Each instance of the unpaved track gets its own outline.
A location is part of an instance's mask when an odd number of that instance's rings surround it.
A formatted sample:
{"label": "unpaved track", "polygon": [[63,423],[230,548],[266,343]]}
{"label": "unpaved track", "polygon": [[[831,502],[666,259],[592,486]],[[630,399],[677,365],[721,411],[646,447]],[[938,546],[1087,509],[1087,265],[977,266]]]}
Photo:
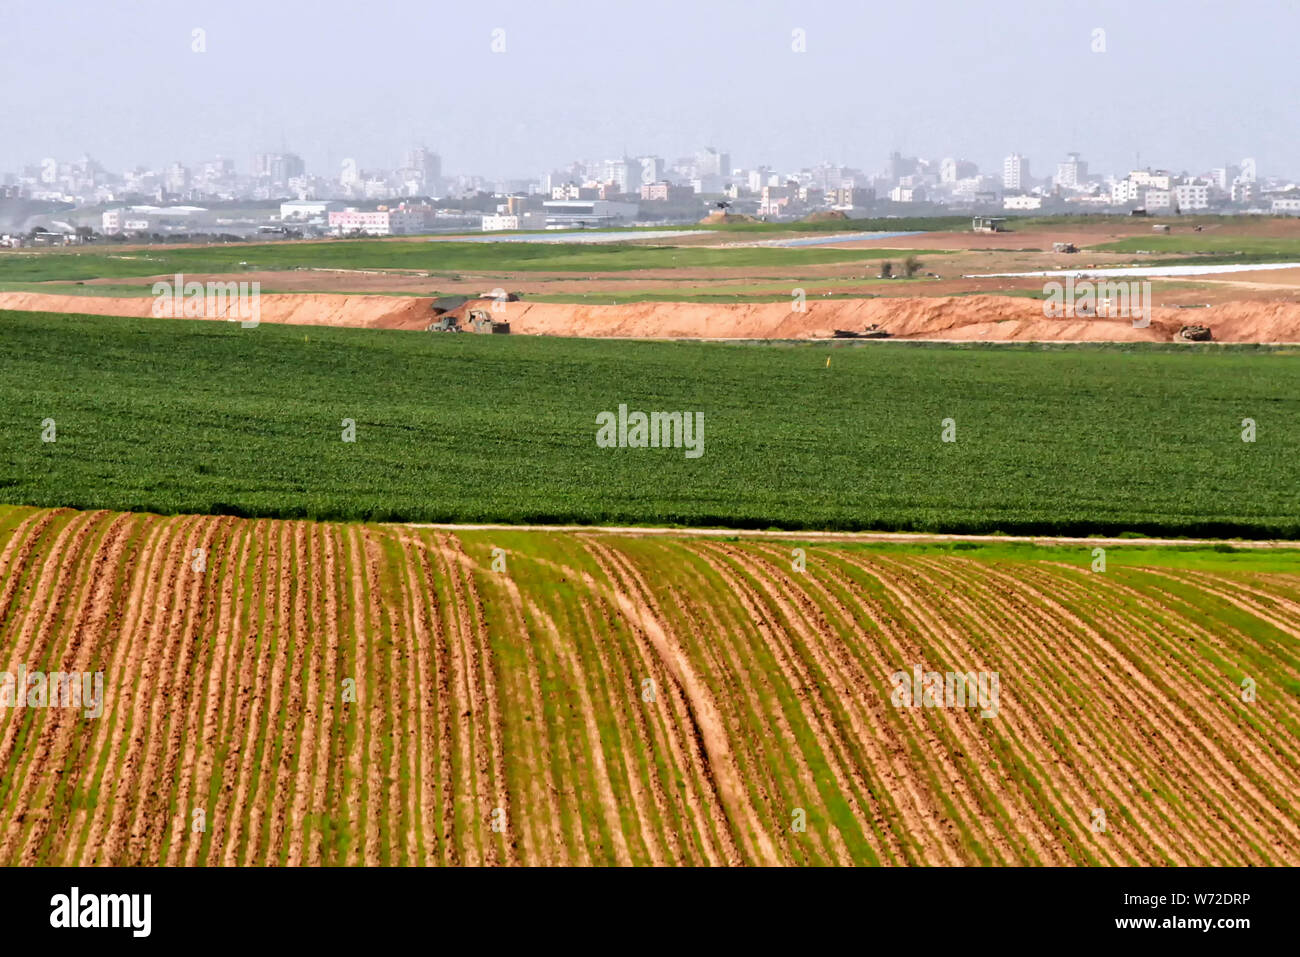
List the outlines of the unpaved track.
{"label": "unpaved track", "polygon": [[[1300,561],[1282,551],[1231,558],[1209,554],[1099,573],[1040,554],[1025,558],[872,547],[872,537],[633,530],[629,533],[452,529],[25,510],[0,532],[0,648],[4,670],[103,671],[103,717],[63,707],[0,708],[1,864],[849,864],[1300,865],[1300,706],[1291,690],[1300,672]],[[983,718],[976,706],[909,707],[892,702],[893,673],[924,670],[999,674],[997,714]],[[795,568],[784,540],[807,541],[806,568]],[[509,554],[506,569],[491,568],[498,539]],[[1242,698],[1243,677],[1257,684],[1257,701]],[[194,549],[205,549],[206,568],[192,567]]]}

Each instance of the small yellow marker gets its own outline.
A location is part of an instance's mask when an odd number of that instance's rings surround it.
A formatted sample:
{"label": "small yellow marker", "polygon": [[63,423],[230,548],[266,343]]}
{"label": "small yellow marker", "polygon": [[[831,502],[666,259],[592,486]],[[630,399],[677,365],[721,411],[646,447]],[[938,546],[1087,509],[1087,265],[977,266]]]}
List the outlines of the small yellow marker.
{"label": "small yellow marker", "polygon": [[830,357],[828,354],[826,361],[826,367],[829,367],[830,363]]}

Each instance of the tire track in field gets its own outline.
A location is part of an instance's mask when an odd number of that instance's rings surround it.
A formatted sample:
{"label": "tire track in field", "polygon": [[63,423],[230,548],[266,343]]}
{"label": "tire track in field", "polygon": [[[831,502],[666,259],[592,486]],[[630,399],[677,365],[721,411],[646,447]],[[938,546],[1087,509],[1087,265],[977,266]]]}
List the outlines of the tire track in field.
{"label": "tire track in field", "polygon": [[[852,762],[843,761],[846,750],[845,743],[830,718],[824,701],[809,690],[813,683],[793,649],[793,639],[781,622],[768,613],[762,595],[762,584],[752,585],[747,579],[744,563],[722,547],[715,548],[711,543],[693,542],[686,547],[700,556],[724,583],[741,605],[760,637],[760,641],[776,663],[781,679],[796,699],[800,716],[816,742],[816,747],[833,779],[836,790],[846,803],[856,823],[865,819],[852,784]],[[815,781],[810,780],[804,797],[816,801],[823,811],[825,845],[833,863],[848,864],[853,862],[847,839],[833,818]],[[786,625],[806,642],[807,636],[797,621],[787,620]]]}
{"label": "tire track in field", "polygon": [[[794,777],[804,795],[816,795],[814,778],[800,747],[789,749],[780,757],[793,766],[774,773],[771,767],[773,756],[762,753],[755,745],[772,729],[780,740],[793,741],[794,737],[785,714],[778,704],[770,709],[764,707],[761,696],[762,691],[775,700],[776,691],[766,670],[753,664],[752,643],[762,644],[749,617],[715,608],[712,601],[693,602],[682,599],[678,610],[690,620],[690,629],[696,634],[717,636],[715,641],[702,640],[697,643],[704,661],[713,671],[727,700],[743,702],[753,719],[748,729],[737,707],[732,726],[733,753],[745,755],[749,776],[758,780],[759,798],[766,807],[770,834],[780,837],[776,846],[782,866],[814,860],[797,843],[798,861],[793,853],[781,815],[806,803],[797,790],[782,787],[782,781]],[[706,558],[682,546],[682,555],[671,555],[669,561],[693,563],[711,568]],[[815,830],[810,837],[824,854],[829,848]]]}
{"label": "tire track in field", "polygon": [[[610,699],[608,709],[613,718],[623,753],[616,756],[623,769],[624,786],[631,799],[638,835],[652,866],[664,866],[667,862],[662,842],[650,814],[649,806],[663,800],[661,794],[657,800],[653,792],[642,779],[636,762],[627,760],[628,748],[640,747],[647,753],[645,739],[641,738],[642,730],[629,731],[629,720],[624,706]],[[605,676],[610,691],[601,698],[606,701],[616,693],[612,690],[619,685],[613,680],[616,673],[611,669],[603,634],[596,629],[596,623],[590,604],[585,600],[578,603],[586,630],[595,649],[599,674]],[[625,688],[635,687],[629,676],[621,685]],[[657,809],[662,821],[667,809]]]}
{"label": "tire track in field", "polygon": [[[599,558],[592,556],[600,571],[612,584],[603,590],[591,573],[562,566],[554,566],[564,574],[584,583],[601,608],[610,636],[626,631],[630,639],[630,649],[624,647],[624,641],[611,641],[625,685],[634,696],[632,713],[638,730],[652,790],[663,818],[668,847],[675,861],[693,863],[698,860],[692,847],[695,823],[703,827],[703,819],[694,800],[693,782],[683,748],[672,723],[674,716],[658,708],[638,708],[642,677],[651,676],[656,688],[667,687],[662,663],[652,651],[648,651],[635,622],[627,617],[615,595],[617,580]],[[670,777],[679,779],[683,785],[670,791],[661,778],[656,756],[660,758]],[[698,852],[702,857],[709,853],[707,845],[700,842]],[[639,663],[639,670],[634,670],[634,663]],[[715,862],[717,857],[705,858]]]}
{"label": "tire track in field", "polygon": [[[721,858],[734,865],[743,861],[727,806],[755,837],[754,857],[765,864],[780,860],[768,835],[762,830],[738,774],[726,735],[726,726],[708,688],[698,677],[675,637],[668,631],[649,585],[625,555],[591,538],[583,544],[608,580],[615,600],[641,640],[640,646],[647,658],[657,658],[672,679],[667,687],[669,701],[676,715],[675,727],[686,737],[689,747],[682,748],[693,771],[688,789],[704,843],[704,852],[712,864]],[[704,825],[712,821],[712,834]]]}
{"label": "tire track in field", "polygon": [[[906,856],[905,848],[888,822],[902,813],[886,781],[890,763],[878,741],[888,725],[865,705],[866,695],[855,695],[854,688],[867,688],[875,684],[850,653],[849,645],[813,596],[814,592],[826,596],[807,574],[798,584],[791,580],[769,549],[759,546],[723,546],[762,587],[788,622],[796,623],[796,632],[810,656],[812,667],[831,684],[831,694],[825,697],[828,707],[838,704],[849,724],[846,745],[857,745],[844,753],[861,804],[859,822],[870,821],[874,828],[862,831],[864,840],[887,863]],[[838,619],[851,633],[856,624],[851,617]],[[832,710],[830,718],[842,737],[845,731]]]}
{"label": "tire track in field", "polygon": [[[588,684],[586,672],[574,651],[569,648],[551,616],[531,600],[528,607],[534,618],[542,622],[545,632],[550,639],[552,648],[579,695],[587,742],[592,756],[594,777],[600,805],[612,843],[615,863],[621,866],[631,865],[632,860],[620,818],[609,770],[596,719],[596,711]],[[507,589],[514,589],[513,582],[506,582]]]}
{"label": "tire track in field", "polygon": [[[775,599],[751,563],[723,545],[715,549],[710,545],[694,548],[688,545],[727,585],[759,632],[761,643],[774,660],[783,683],[796,700],[801,718],[813,736],[817,752],[825,762],[833,780],[836,792],[844,801],[856,825],[866,819],[852,783],[857,764],[852,758],[845,760],[846,743],[830,715],[828,706],[818,693],[819,687],[795,652],[795,640],[808,643],[808,635],[801,620],[790,612],[789,606]],[[804,794],[805,801],[813,801],[823,811],[824,831],[819,836],[829,862],[842,865],[853,864],[853,855],[848,846],[851,835],[845,835],[835,820],[817,784],[815,775],[810,775]],[[787,723],[788,741],[797,742],[792,726]],[[796,742],[794,750],[802,751]]]}

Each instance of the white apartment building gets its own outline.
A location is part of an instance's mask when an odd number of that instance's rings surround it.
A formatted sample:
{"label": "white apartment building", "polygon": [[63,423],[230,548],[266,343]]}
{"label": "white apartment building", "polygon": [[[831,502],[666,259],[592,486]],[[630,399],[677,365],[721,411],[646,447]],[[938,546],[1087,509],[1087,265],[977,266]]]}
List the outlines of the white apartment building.
{"label": "white apartment building", "polygon": [[1209,205],[1209,186],[1204,184],[1181,184],[1174,187],[1174,193],[1178,206],[1182,211],[1207,209]]}
{"label": "white apartment building", "polygon": [[1004,159],[1002,176],[1003,188],[1009,190],[1024,190],[1029,184],[1030,175],[1029,168],[1029,160],[1018,153],[1014,153]]}
{"label": "white apartment building", "polygon": [[1007,210],[1036,210],[1041,209],[1043,201],[1041,196],[1028,195],[1009,196],[1005,196],[1003,200],[1003,207]]}
{"label": "white apartment building", "polygon": [[1169,210],[1172,206],[1172,194],[1170,190],[1166,189],[1146,189],[1144,199],[1144,206],[1148,212],[1156,210]]}
{"label": "white apartment building", "polygon": [[925,187],[920,185],[914,186],[906,186],[900,185],[895,187],[890,191],[889,196],[892,201],[902,203],[927,202],[927,193]]}
{"label": "white apartment building", "polygon": [[1149,170],[1132,170],[1128,178],[1130,183],[1141,188],[1152,188],[1162,190],[1168,190],[1171,186],[1171,178],[1167,171],[1159,171],[1153,172]]}
{"label": "white apartment building", "polygon": [[1136,199],[1136,194],[1127,179],[1110,182],[1110,200],[1113,205],[1124,205]]}

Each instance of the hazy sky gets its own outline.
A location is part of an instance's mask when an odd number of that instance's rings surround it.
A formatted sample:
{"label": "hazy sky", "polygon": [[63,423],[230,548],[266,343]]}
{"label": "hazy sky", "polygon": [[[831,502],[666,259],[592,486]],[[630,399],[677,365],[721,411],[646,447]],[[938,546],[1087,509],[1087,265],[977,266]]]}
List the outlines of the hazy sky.
{"label": "hazy sky", "polygon": [[[1261,173],[1300,175],[1300,77],[1296,57],[1300,4],[1294,0],[1038,0],[1034,2],[814,0],[556,0],[444,2],[422,0],[0,0],[0,170],[14,171],[47,155],[72,160],[87,151],[111,169],[229,155],[247,173],[253,152],[287,147],[305,157],[309,172],[336,174],[340,160],[351,155],[364,167],[395,167],[410,144],[423,143],[443,154],[444,172],[529,177],[576,159],[657,153],[670,161],[708,144],[731,151],[734,165],[804,166],[826,160],[878,171],[892,148],[928,157],[965,156],[991,172],[1011,150],[1030,155],[1034,175],[1046,175],[1067,150],[1079,150],[1095,169],[1118,170],[1134,163],[1196,172],[1255,155]],[[206,53],[192,52],[194,29],[205,30]],[[806,53],[792,50],[794,30],[805,31]],[[505,52],[491,52],[496,29],[504,30]],[[1105,52],[1093,52],[1095,28],[1104,30]]]}

